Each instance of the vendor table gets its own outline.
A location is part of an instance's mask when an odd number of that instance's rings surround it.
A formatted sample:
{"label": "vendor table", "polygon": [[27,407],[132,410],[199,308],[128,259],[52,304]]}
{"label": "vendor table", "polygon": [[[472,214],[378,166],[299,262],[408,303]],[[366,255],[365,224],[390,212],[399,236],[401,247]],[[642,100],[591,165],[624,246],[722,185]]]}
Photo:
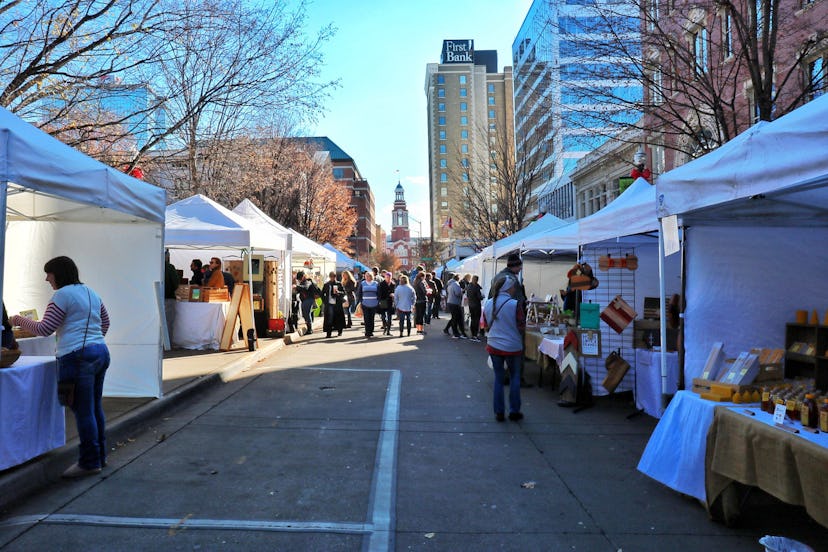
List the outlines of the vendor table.
{"label": "vendor table", "polygon": [[[822,433],[814,434],[801,430],[797,435],[773,426],[773,417],[756,407],[716,408],[707,437],[705,464],[707,476],[706,485],[706,504],[709,510],[727,487],[734,481],[759,488],[787,503],[804,506],[809,515],[822,525],[828,528],[828,478],[824,475],[828,461],[828,434]],[[739,512],[722,511],[725,519]],[[722,501],[723,508],[731,505],[732,501]],[[798,429],[800,424],[792,424]]]}
{"label": "vendor table", "polygon": [[524,339],[526,358],[535,361],[539,367],[539,378],[538,385],[542,387],[543,372],[550,367],[549,359],[555,360],[557,364],[556,368],[563,362],[563,338],[556,338],[547,336],[538,331],[532,330],[527,330]]}
{"label": "vendor table", "polygon": [[197,350],[210,349],[218,350],[225,322],[226,315],[229,307],[229,302],[189,302],[177,301],[176,306],[176,314],[173,327],[172,343],[174,347]]}
{"label": "vendor table", "polygon": [[53,334],[49,336],[38,336],[27,338],[21,338],[16,340],[19,346],[22,355],[27,356],[55,356],[56,352],[56,338]]}
{"label": "vendor table", "polygon": [[695,497],[703,503],[706,503],[705,480],[705,457],[707,432],[713,420],[716,405],[726,405],[733,406],[733,403],[718,403],[702,399],[696,394],[690,391],[683,390],[676,393],[653,432],[638,464],[638,470],[669,487],[679,492]]}
{"label": "vendor table", "polygon": [[636,407],[642,410],[653,417],[660,418],[664,412],[662,402],[661,355],[666,355],[667,363],[667,394],[674,395],[678,389],[678,352],[667,352],[663,353],[645,349],[635,349],[636,388],[635,393]]}
{"label": "vendor table", "polygon": [[0,471],[25,462],[48,451],[65,444],[65,422],[64,411],[57,401],[57,364],[54,356],[21,356],[11,367],[0,369]]}

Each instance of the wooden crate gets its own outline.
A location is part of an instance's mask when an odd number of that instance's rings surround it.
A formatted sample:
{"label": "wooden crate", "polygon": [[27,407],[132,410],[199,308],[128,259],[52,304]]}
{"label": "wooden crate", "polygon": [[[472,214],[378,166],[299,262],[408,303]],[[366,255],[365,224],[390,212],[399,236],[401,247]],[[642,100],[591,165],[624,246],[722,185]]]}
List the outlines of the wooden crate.
{"label": "wooden crate", "polygon": [[201,290],[201,300],[204,302],[229,302],[230,298],[228,289],[226,287],[220,288],[203,287]]}
{"label": "wooden crate", "polygon": [[746,385],[726,384],[718,381],[699,378],[694,378],[693,381],[692,391],[698,394],[703,398],[719,402],[731,402],[734,394],[737,393],[741,394],[747,391],[751,393],[760,389],[754,385]]}

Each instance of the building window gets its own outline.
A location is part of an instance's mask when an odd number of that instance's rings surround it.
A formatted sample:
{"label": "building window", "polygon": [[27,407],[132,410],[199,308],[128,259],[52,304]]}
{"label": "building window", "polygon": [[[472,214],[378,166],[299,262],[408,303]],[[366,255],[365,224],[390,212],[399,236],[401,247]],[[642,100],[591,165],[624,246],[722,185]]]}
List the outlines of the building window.
{"label": "building window", "polygon": [[464,126],[468,125],[468,117],[466,116],[461,116],[460,119],[460,124]]}
{"label": "building window", "polygon": [[469,178],[468,173],[464,172],[463,174],[462,172],[462,179],[464,182],[468,182],[469,180]]}
{"label": "building window", "polygon": [[461,144],[461,153],[468,153],[469,150],[468,145],[469,144]]}
{"label": "building window", "polygon": [[649,96],[650,102],[654,105],[658,105],[662,104],[664,100],[663,89],[663,75],[660,68],[655,68],[651,74],[648,84],[649,88]]}
{"label": "building window", "polygon": [[467,83],[467,76],[465,75],[459,75],[459,84],[464,85]]}
{"label": "building window", "polygon": [[732,12],[726,8],[722,16],[722,44],[721,49],[722,55],[722,59],[729,59],[733,54],[732,18]]}
{"label": "building window", "polygon": [[492,123],[489,123],[489,130],[493,132],[496,130],[496,125],[494,122],[490,122]]}
{"label": "building window", "polygon": [[808,65],[808,94],[810,99],[812,100],[824,94],[826,90],[826,76],[825,72],[826,62],[826,56],[823,55],[811,61]]}
{"label": "building window", "polygon": [[708,58],[708,43],[709,45],[707,29],[701,26],[692,36],[693,44],[694,66],[695,75],[700,76],[708,71],[709,67]]}
{"label": "building window", "polygon": [[440,130],[439,133],[439,139],[441,140],[445,140],[446,138],[446,131],[444,130]]}
{"label": "building window", "polygon": [[445,84],[445,79],[444,75],[437,75],[437,83],[440,84]]}
{"label": "building window", "polygon": [[494,96],[489,96],[488,99],[488,105],[495,105],[495,100]]}
{"label": "building window", "polygon": [[444,144],[440,144],[439,147],[439,153],[442,154],[446,154],[446,145]]}
{"label": "building window", "polygon": [[496,118],[496,114],[495,110],[491,109],[488,112],[488,116],[491,120],[492,119]]}
{"label": "building window", "polygon": [[459,91],[459,96],[462,97],[467,97],[467,89],[465,88],[460,88]]}
{"label": "building window", "polygon": [[440,116],[438,119],[438,124],[441,126],[445,126],[446,124],[446,117],[444,116]]}
{"label": "building window", "polygon": [[440,181],[443,182],[447,182],[448,180],[447,173],[440,173]]}
{"label": "building window", "polygon": [[333,168],[333,177],[336,179],[343,179],[345,176],[345,169],[343,168]]}
{"label": "building window", "polygon": [[495,91],[495,86],[493,83],[489,83],[487,89],[488,89],[488,93],[494,93]]}
{"label": "building window", "polygon": [[445,158],[441,158],[440,161],[440,168],[447,168],[447,161]]}
{"label": "building window", "polygon": [[445,89],[441,88],[439,88],[438,91],[438,98],[445,98]]}
{"label": "building window", "polygon": [[461,130],[460,134],[460,138],[465,140],[468,139],[469,134],[468,131],[469,130]]}
{"label": "building window", "polygon": [[440,203],[442,209],[448,209],[448,202],[446,201],[441,201],[441,205]]}
{"label": "building window", "polygon": [[467,158],[463,158],[461,161],[461,165],[466,168],[470,167],[469,166],[469,161]]}
{"label": "building window", "polygon": [[438,112],[444,112],[446,111],[446,107],[445,103],[438,103]]}
{"label": "building window", "polygon": [[467,112],[468,110],[468,106],[466,102],[461,102],[460,105],[460,111],[463,112]]}
{"label": "building window", "polygon": [[441,197],[447,197],[448,195],[448,191],[447,187],[444,186],[440,188],[440,193]]}

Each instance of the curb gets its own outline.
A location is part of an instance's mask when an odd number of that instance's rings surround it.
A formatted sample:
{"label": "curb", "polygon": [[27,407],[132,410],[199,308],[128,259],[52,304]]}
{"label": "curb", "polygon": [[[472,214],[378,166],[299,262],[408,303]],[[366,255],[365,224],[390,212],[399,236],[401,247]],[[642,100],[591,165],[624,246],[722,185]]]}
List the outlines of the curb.
{"label": "curb", "polygon": [[[113,443],[126,440],[133,434],[144,430],[148,423],[177,408],[204,391],[223,382],[257,363],[286,346],[286,340],[278,340],[210,374],[205,375],[179,387],[160,398],[150,400],[112,421],[107,427],[106,434],[108,442]],[[61,447],[48,452],[0,477],[0,511],[50,485],[61,480],[61,476],[66,467],[77,460],[78,439],[74,438]]]}

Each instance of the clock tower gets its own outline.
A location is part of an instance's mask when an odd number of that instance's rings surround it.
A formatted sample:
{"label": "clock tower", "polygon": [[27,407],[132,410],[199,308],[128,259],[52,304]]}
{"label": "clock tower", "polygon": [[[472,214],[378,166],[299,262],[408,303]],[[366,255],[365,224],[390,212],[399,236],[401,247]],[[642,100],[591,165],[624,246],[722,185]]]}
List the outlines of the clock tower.
{"label": "clock tower", "polygon": [[404,189],[398,181],[395,191],[395,199],[392,214],[392,222],[391,243],[401,241],[406,242],[410,242],[410,235],[408,219],[408,213],[406,203],[404,197]]}

